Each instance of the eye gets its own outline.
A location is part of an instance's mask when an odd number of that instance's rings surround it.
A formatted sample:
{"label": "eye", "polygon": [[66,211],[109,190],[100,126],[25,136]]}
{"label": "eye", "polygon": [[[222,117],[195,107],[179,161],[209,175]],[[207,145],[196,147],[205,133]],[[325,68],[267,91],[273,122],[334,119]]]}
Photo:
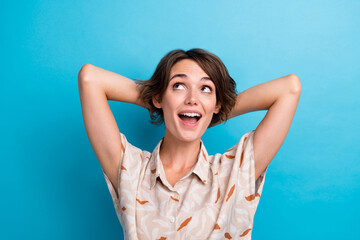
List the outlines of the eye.
{"label": "eye", "polygon": [[173,85],[173,89],[184,89],[184,87],[182,83],[178,82]]}
{"label": "eye", "polygon": [[206,85],[202,87],[202,91],[206,93],[211,93],[212,91],[211,87],[210,86],[206,86]]}

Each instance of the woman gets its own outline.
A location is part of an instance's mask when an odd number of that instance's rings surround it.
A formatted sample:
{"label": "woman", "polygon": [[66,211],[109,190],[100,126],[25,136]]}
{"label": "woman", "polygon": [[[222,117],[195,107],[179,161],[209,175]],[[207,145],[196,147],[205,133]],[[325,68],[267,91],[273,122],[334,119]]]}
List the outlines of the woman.
{"label": "woman", "polygon": [[[150,80],[135,82],[125,77],[86,63],[79,72],[79,90],[85,127],[91,144],[102,168],[119,219],[124,231],[125,239],[250,239],[254,216],[261,194],[267,167],[278,151],[284,141],[289,129],[300,98],[301,84],[297,76],[292,74],[258,85],[236,94],[234,81],[219,58],[213,54],[201,49],[192,49],[188,51],[175,50],[168,53],[160,62]],[[124,135],[120,133],[107,101],[112,100],[136,104],[149,110],[153,123],[165,122],[165,134],[152,153],[140,149],[130,144]],[[238,143],[224,153],[209,157],[201,138],[208,127],[218,124],[238,115],[257,110],[268,110],[265,116],[256,129],[243,135]]]}

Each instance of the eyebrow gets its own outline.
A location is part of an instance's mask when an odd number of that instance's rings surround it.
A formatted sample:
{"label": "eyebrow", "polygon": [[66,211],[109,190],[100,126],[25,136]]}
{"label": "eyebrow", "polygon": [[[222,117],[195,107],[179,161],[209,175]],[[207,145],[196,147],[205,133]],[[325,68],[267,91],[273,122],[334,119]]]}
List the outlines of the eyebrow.
{"label": "eyebrow", "polygon": [[[175,74],[175,75],[171,77],[169,81],[171,81],[173,78],[178,77],[182,78],[186,78],[189,77],[185,74]],[[213,81],[208,77],[203,77],[199,80],[208,80]]]}

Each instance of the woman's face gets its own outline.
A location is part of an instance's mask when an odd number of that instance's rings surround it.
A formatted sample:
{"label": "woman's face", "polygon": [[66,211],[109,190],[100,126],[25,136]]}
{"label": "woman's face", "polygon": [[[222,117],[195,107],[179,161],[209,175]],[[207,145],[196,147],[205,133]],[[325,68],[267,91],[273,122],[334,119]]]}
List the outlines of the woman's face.
{"label": "woman's face", "polygon": [[189,59],[185,59],[176,63],[172,68],[170,72],[170,81],[161,101],[157,101],[153,96],[153,102],[156,108],[162,108],[166,130],[165,136],[188,142],[199,140],[208,127],[212,119],[214,113],[218,113],[221,106],[216,104],[216,92],[215,85],[209,77],[195,61]]}

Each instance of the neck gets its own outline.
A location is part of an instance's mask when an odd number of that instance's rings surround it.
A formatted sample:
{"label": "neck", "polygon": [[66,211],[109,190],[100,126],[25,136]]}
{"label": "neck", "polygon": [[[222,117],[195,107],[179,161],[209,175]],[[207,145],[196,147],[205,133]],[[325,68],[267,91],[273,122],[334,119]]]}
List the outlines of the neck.
{"label": "neck", "polygon": [[168,169],[176,172],[180,172],[185,170],[189,170],[196,164],[201,144],[201,140],[199,139],[194,141],[188,142],[181,141],[173,137],[169,134],[165,133],[162,143],[160,147],[160,158],[164,167]]}

